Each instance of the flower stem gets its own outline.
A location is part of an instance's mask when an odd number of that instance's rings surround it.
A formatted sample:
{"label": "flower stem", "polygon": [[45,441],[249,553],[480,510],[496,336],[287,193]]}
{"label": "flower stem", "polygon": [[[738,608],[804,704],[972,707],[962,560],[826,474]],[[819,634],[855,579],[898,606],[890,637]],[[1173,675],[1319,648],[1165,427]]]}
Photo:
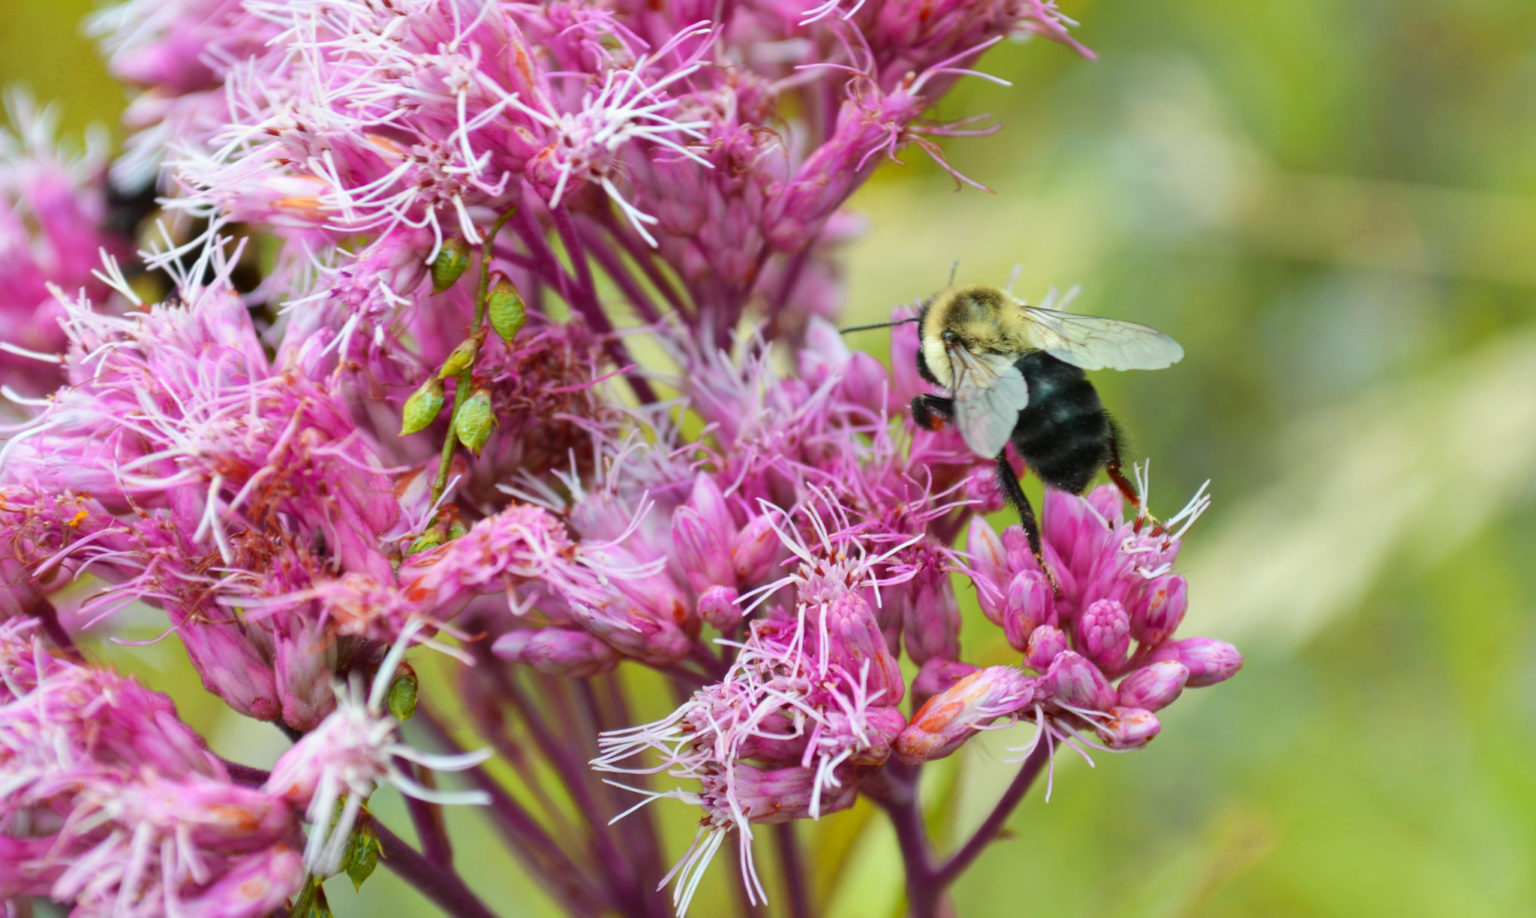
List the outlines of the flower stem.
{"label": "flower stem", "polygon": [[[434,503],[441,498],[447,486],[449,473],[457,439],[456,424],[459,412],[468,398],[472,386],[473,365],[457,373],[454,397],[447,434],[441,451],[439,465],[433,481],[432,497]],[[498,216],[483,241],[474,314],[469,332],[483,342],[485,317],[488,301],[490,267],[496,236],[519,209],[515,205]]]}
{"label": "flower stem", "polygon": [[782,878],[791,918],[812,918],[813,914],[809,900],[807,883],[794,826],[792,822],[773,826],[775,842],[779,856]]}
{"label": "flower stem", "polygon": [[933,881],[941,889],[953,882],[997,835],[1012,812],[1018,805],[1050,758],[1051,749],[1047,743],[1041,742],[1025,760],[1015,778],[999,799],[992,812],[977,829],[970,839],[933,874]]}
{"label": "flower stem", "polygon": [[374,824],[382,849],[382,863],[450,915],[462,918],[496,918],[496,914],[491,910],[473,893],[456,872],[433,863],[376,820]]}

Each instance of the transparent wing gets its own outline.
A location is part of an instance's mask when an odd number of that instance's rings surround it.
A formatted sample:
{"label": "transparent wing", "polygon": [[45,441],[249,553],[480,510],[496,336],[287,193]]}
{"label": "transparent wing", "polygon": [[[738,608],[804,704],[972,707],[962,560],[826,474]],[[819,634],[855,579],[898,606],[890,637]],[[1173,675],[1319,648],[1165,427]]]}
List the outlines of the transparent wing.
{"label": "transparent wing", "polygon": [[1023,313],[1030,330],[1029,335],[1034,345],[1056,358],[1084,369],[1093,370],[1107,367],[1121,370],[1165,368],[1181,359],[1184,351],[1177,341],[1157,330],[1137,323],[1095,316],[1024,306]]}
{"label": "transparent wing", "polygon": [[1028,405],[1029,395],[1027,383],[1010,358],[1002,355],[974,354],[961,346],[950,350],[954,382],[955,423],[966,443],[975,453],[989,458],[997,456],[1006,446],[1022,410]]}

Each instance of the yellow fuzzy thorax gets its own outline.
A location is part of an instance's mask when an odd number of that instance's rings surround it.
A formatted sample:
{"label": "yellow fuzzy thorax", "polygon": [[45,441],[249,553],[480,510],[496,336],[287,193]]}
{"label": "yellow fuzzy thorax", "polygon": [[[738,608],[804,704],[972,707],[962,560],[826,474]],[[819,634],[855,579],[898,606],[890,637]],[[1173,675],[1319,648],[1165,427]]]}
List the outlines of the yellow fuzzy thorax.
{"label": "yellow fuzzy thorax", "polygon": [[953,379],[945,333],[952,335],[955,343],[974,353],[1018,354],[1033,347],[1028,334],[1028,328],[1018,301],[1000,289],[983,285],[967,285],[948,289],[935,296],[931,301],[920,329],[921,343],[925,360],[941,386],[952,387]]}

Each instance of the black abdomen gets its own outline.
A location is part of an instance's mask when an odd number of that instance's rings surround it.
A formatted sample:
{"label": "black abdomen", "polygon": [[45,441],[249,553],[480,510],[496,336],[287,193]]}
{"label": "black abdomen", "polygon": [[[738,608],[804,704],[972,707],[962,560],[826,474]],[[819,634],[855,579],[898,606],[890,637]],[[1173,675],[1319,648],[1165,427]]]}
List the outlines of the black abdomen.
{"label": "black abdomen", "polygon": [[1033,351],[1020,358],[1016,364],[1029,386],[1029,403],[1020,415],[1010,440],[1032,471],[1045,483],[1059,490],[1081,493],[1110,459],[1112,430],[1110,421],[1096,392],[1081,369],[1054,358],[1042,351]]}

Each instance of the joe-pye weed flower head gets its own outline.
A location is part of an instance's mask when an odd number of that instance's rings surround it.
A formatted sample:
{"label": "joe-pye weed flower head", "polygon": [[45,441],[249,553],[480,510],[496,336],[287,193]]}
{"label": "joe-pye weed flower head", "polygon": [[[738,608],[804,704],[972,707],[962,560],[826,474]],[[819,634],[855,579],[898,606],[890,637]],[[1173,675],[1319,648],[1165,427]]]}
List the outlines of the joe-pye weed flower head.
{"label": "joe-pye weed flower head", "polygon": [[[733,844],[747,903],[783,896],[796,915],[813,909],[793,825],[830,818],[865,797],[889,813],[900,840],[912,913],[927,918],[1058,748],[1130,750],[1148,743],[1182,690],[1229,678],[1242,658],[1222,641],[1176,637],[1193,589],[1173,568],[1190,510],[1163,529],[1110,490],[1045,496],[1043,572],[1017,526],[997,532],[984,516],[1003,507],[992,468],[951,431],[917,430],[905,408],[922,391],[910,324],[893,336],[892,370],[849,348],[830,321],[843,309],[837,247],[859,229],[845,202],[875,168],[915,146],[944,165],[942,144],[987,126],[932,120],[934,106],[988,48],[1033,35],[1085,54],[1052,2],[662,4],[477,0],[191,0],[170,4],[129,0],[92,17],[114,73],[138,91],[124,118],[132,133],[107,182],[104,154],[52,159],[35,115],[13,140],[0,189],[20,217],[0,226],[3,314],[26,317],[0,359],[11,406],[0,457],[0,803],[0,892],[53,898],[86,914],[249,914],[330,908],[321,880],[341,870],[359,884],[382,862],[452,915],[488,916],[451,844],[439,807],[474,802],[534,883],[570,914],[659,915],[701,906],[714,853]],[[100,641],[124,628],[129,606],[179,640],[204,687],[237,714],[272,723],[292,744],[268,773],[207,745],[162,696],[93,662],[131,656],[133,644]],[[930,849],[916,789],[923,764],[1022,720],[1035,726],[1017,781],[979,832],[942,861]],[[159,192],[158,226],[113,224],[107,197]],[[408,845],[369,806],[385,784],[404,794],[417,843]],[[699,822],[686,852],[664,851],[658,824],[681,800]],[[971,595],[1008,660],[960,641]],[[417,643],[436,650],[418,675],[400,660]],[[779,870],[757,870],[771,840]]]}

